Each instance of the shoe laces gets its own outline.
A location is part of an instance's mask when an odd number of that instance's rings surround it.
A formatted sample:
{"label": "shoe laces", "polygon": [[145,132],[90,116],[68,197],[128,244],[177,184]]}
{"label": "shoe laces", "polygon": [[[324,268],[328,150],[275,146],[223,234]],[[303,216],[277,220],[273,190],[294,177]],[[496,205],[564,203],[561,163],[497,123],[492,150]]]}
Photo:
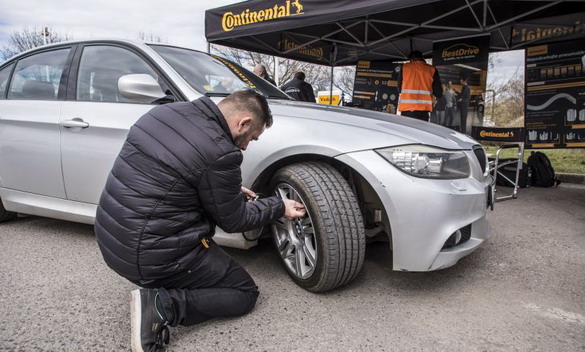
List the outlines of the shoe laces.
{"label": "shoe laces", "polygon": [[164,325],[156,335],[155,340],[155,344],[157,348],[164,348],[164,346],[169,344],[170,334],[168,327],[168,326]]}

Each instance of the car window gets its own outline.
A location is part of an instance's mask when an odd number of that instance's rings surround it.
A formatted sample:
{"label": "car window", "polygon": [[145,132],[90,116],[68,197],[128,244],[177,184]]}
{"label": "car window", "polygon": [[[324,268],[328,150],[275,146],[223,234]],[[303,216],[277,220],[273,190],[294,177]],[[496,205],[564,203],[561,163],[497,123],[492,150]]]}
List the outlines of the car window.
{"label": "car window", "polygon": [[70,49],[63,49],[48,52],[44,52],[19,60],[16,66],[10,85],[8,99],[41,100],[56,100],[63,70]]}
{"label": "car window", "polygon": [[136,54],[128,50],[119,47],[109,46],[88,46],[83,49],[77,81],[77,88],[76,99],[83,101],[105,102],[138,103],[130,99],[122,97],[118,89],[118,81],[120,77],[129,74],[147,74],[151,76],[156,80],[160,80],[158,74],[140,57]]}
{"label": "car window", "polygon": [[232,62],[221,57],[207,54],[192,50],[161,45],[151,45],[152,48],[160,55],[198,92],[202,94],[215,94],[226,95],[241,89],[253,89],[267,97],[285,99],[289,100],[290,98],[276,87],[251,72]]}
{"label": "car window", "polygon": [[11,64],[1,70],[0,71],[0,99],[5,99],[6,95],[8,80],[13,67],[14,67],[14,64]]}

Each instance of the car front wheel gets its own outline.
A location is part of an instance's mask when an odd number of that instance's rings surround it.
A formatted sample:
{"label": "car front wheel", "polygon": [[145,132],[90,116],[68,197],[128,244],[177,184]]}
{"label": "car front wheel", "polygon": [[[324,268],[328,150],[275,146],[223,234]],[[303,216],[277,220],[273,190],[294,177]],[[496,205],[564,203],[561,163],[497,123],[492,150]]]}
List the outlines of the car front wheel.
{"label": "car front wheel", "polygon": [[354,194],[347,182],[336,169],[326,163],[316,162],[306,162],[287,166],[279,170],[272,179],[271,187],[278,196],[295,200],[303,204],[307,211],[304,217],[291,220],[282,217],[271,225],[275,244],[288,273],[298,285],[312,292],[324,292],[346,284],[356,277],[362,267],[365,251],[365,233],[362,216]]}

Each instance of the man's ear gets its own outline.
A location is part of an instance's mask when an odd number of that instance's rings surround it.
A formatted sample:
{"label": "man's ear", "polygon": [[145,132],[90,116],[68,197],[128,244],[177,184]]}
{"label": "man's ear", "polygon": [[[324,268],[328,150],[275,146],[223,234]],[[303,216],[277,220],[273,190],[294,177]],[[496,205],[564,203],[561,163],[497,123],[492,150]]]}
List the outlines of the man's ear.
{"label": "man's ear", "polygon": [[246,115],[241,118],[238,123],[238,128],[240,131],[245,130],[246,130],[251,127],[253,121],[251,116]]}

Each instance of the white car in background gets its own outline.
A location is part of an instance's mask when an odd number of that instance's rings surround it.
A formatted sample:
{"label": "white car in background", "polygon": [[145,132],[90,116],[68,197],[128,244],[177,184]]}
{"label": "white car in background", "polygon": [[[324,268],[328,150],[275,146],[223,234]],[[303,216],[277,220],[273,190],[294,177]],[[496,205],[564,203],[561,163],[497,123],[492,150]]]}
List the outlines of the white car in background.
{"label": "white car in background", "polygon": [[258,236],[272,236],[287,271],[296,283],[310,291],[326,291],[345,284],[358,275],[363,262],[367,239],[387,241],[393,251],[393,269],[403,271],[429,271],[449,267],[479,247],[491,235],[485,215],[489,206],[491,181],[485,152],[477,142],[465,135],[440,126],[389,114],[351,108],[297,102],[250,72],[225,59],[197,51],[160,44],[147,44],[116,40],[93,40],[62,43],[41,47],[16,56],[0,65],[0,222],[14,219],[17,212],[93,224],[97,204],[108,174],[131,125],[154,106],[175,101],[190,101],[206,95],[217,101],[237,89],[254,89],[267,96],[274,118],[274,125],[244,153],[242,169],[243,184],[261,194],[275,194],[303,202],[309,211],[304,218],[293,221],[283,219],[253,233],[227,234],[218,229],[216,239],[220,244],[242,248],[253,247]]}

